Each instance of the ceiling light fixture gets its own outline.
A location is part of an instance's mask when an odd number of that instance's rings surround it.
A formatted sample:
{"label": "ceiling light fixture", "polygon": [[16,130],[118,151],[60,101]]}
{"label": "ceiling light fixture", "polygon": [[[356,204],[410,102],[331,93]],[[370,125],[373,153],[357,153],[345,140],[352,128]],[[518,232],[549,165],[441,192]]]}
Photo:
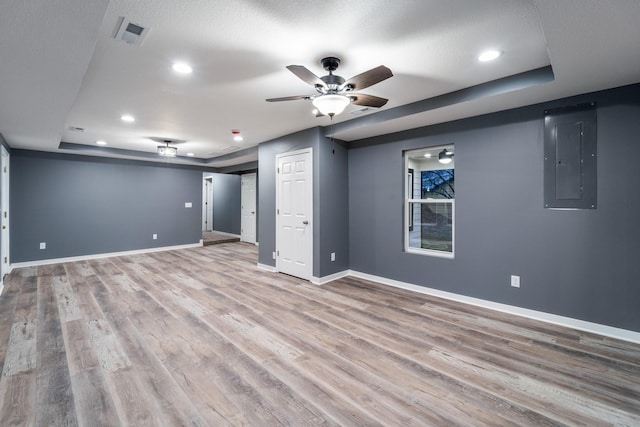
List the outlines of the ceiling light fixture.
{"label": "ceiling light fixture", "polygon": [[130,123],[135,122],[135,118],[132,116],[128,114],[126,114],[121,116],[121,120],[125,122]]}
{"label": "ceiling light fixture", "polygon": [[443,164],[448,164],[452,162],[454,156],[453,152],[448,149],[444,149],[439,153],[438,158],[439,162]]}
{"label": "ceiling light fixture", "polygon": [[187,152],[187,156],[192,157],[194,156],[194,153],[189,152],[188,154]]}
{"label": "ceiling light fixture", "polygon": [[163,145],[157,146],[157,152],[160,156],[169,157],[176,157],[177,155],[177,147],[168,145],[172,141],[170,140],[166,140],[164,141],[166,145]]}
{"label": "ceiling light fixture", "polygon": [[494,60],[501,56],[501,52],[497,50],[488,50],[483,52],[478,56],[478,60],[481,62],[486,62]]}
{"label": "ceiling light fixture", "polygon": [[185,63],[181,62],[177,62],[173,63],[172,68],[176,73],[183,74],[191,74],[192,72],[192,67],[189,65]]}
{"label": "ceiling light fixture", "polygon": [[103,140],[100,140],[96,141],[96,144],[100,146],[106,146],[107,144],[107,142]]}
{"label": "ceiling light fixture", "polygon": [[424,156],[426,158],[431,158],[432,156],[432,154],[430,153],[425,153]]}
{"label": "ceiling light fixture", "polygon": [[239,130],[232,130],[233,139],[234,141],[239,142],[243,141],[243,137],[241,135]]}
{"label": "ceiling light fixture", "polygon": [[332,117],[343,112],[347,105],[351,104],[351,100],[349,97],[337,94],[326,94],[315,98],[312,102],[314,106],[318,109],[320,113]]}

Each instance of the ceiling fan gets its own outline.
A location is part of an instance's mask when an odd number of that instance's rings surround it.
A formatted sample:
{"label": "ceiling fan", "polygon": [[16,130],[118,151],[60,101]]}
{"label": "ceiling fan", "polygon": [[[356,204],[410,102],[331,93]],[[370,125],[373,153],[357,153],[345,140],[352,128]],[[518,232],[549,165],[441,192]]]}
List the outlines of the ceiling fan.
{"label": "ceiling fan", "polygon": [[311,100],[321,115],[327,115],[331,117],[342,112],[346,106],[352,103],[356,105],[379,108],[385,105],[389,99],[365,94],[354,93],[354,91],[360,90],[376,84],[393,76],[390,69],[382,65],[359,74],[347,80],[340,76],[333,74],[340,64],[340,59],[335,57],[326,57],[321,60],[322,67],[330,73],[322,77],[317,76],[305,67],[300,65],[290,65],[285,67],[302,80],[315,88],[317,94],[265,99],[269,102],[296,100]]}

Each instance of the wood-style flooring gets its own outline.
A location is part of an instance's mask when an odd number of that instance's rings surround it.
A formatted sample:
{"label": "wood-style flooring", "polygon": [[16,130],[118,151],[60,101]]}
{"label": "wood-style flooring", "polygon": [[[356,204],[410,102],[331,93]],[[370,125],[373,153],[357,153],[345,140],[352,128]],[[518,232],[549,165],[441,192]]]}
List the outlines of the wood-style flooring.
{"label": "wood-style flooring", "polygon": [[257,270],[257,247],[240,242],[197,248],[17,269],[7,278],[0,302],[0,426],[110,426],[339,425],[343,426],[564,425],[640,425],[640,346],[351,278],[319,286],[291,277]]}
{"label": "wood-style flooring", "polygon": [[204,246],[212,245],[217,244],[235,242],[239,242],[240,238],[226,233],[222,233],[213,231],[203,231],[202,235],[203,245]]}

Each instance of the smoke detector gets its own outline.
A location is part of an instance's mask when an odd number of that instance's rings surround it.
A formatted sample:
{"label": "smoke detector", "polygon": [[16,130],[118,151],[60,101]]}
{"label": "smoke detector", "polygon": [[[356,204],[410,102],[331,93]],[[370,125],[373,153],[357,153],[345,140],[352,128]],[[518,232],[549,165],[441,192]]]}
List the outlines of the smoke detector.
{"label": "smoke detector", "polygon": [[120,21],[115,35],[114,37],[116,40],[123,41],[129,44],[136,45],[141,44],[144,39],[149,32],[150,28],[137,23],[135,23],[124,17],[120,17]]}

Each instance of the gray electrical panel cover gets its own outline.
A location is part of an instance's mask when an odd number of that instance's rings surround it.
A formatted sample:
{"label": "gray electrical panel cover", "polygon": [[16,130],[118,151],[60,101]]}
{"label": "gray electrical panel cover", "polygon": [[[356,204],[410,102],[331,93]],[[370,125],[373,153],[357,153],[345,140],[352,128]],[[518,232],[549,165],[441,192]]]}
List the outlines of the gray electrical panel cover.
{"label": "gray electrical panel cover", "polygon": [[597,115],[595,102],[566,108],[545,111],[544,134],[544,207],[559,209],[597,209]]}

